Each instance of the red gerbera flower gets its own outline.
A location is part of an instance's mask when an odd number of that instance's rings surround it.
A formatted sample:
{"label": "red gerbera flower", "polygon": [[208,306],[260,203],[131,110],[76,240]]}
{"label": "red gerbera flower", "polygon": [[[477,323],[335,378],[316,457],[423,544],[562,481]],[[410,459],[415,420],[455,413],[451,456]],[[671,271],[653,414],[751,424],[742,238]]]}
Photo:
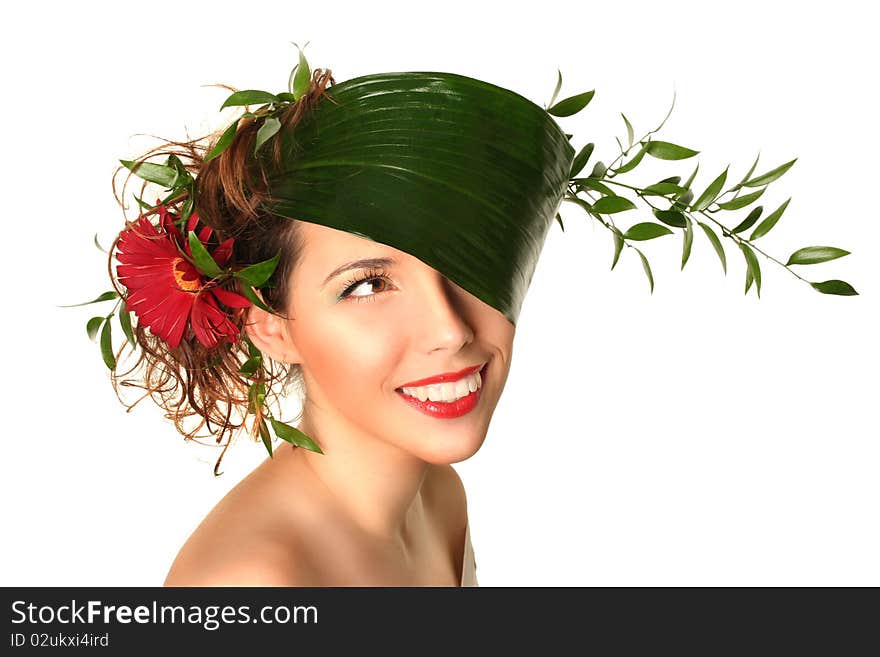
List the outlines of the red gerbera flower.
{"label": "red gerbera flower", "polygon": [[[250,307],[250,301],[242,296],[219,287],[216,283],[207,279],[191,261],[192,255],[189,245],[174,222],[174,218],[163,205],[159,205],[160,225],[155,227],[145,216],[140,216],[134,226],[122,232],[117,244],[117,274],[121,283],[126,287],[126,309],[134,313],[141,324],[149,328],[153,334],[163,339],[173,348],[177,348],[189,325],[201,344],[209,348],[214,347],[224,338],[234,343],[240,330],[231,320],[231,313],[221,308],[220,304],[232,309]],[[210,254],[221,269],[227,264],[232,254],[233,239],[229,238],[217,246]],[[213,230],[209,227],[205,227],[197,233],[199,241],[206,246]],[[187,222],[186,233],[196,229],[199,219],[195,211]]]}

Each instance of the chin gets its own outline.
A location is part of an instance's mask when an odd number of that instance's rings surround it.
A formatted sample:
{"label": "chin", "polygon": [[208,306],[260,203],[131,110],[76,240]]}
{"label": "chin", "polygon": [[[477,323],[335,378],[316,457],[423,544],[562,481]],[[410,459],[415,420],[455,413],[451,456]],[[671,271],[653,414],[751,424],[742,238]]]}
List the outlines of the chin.
{"label": "chin", "polygon": [[422,443],[412,452],[426,462],[438,465],[448,465],[466,460],[478,452],[482,445],[486,436],[485,432],[468,436],[457,437],[452,435],[443,435],[440,431],[437,435],[427,436],[433,439],[431,444]]}

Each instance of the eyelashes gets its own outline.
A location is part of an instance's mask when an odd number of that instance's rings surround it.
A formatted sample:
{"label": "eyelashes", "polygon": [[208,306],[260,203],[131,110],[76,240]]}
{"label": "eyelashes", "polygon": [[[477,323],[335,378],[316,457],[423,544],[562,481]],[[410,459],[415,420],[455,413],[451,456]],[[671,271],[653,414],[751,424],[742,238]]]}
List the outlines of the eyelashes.
{"label": "eyelashes", "polygon": [[[363,283],[380,280],[387,284],[390,284],[390,279],[386,274],[384,270],[376,268],[372,268],[367,271],[366,275],[354,278],[346,282],[346,286],[342,293],[338,296],[339,300],[348,298],[354,290]],[[372,301],[379,294],[371,294],[367,295],[358,295],[351,298],[357,301]]]}

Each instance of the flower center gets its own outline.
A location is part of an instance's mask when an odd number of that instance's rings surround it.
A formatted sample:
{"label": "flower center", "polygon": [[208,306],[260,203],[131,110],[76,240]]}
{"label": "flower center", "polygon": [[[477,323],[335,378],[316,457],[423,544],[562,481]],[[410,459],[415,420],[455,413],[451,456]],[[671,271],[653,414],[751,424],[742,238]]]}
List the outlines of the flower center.
{"label": "flower center", "polygon": [[198,274],[192,268],[187,261],[177,256],[172,263],[172,273],[179,288],[186,291],[197,291],[201,288]]}

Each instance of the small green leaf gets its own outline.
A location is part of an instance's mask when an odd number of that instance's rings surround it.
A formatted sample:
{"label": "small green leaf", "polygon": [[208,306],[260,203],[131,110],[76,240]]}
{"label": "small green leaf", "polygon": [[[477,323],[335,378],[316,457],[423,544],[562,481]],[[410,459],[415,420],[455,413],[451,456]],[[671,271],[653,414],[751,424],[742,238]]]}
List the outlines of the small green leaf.
{"label": "small green leaf", "polygon": [[623,235],[624,239],[640,241],[653,239],[668,234],[672,234],[672,231],[664,225],[651,222],[641,222],[630,227]]}
{"label": "small green leaf", "polygon": [[102,329],[100,339],[100,347],[102,358],[108,369],[115,370],[116,362],[112,349],[111,328],[111,315],[107,317]]}
{"label": "small green leaf", "polygon": [[768,184],[782,176],[797,161],[797,157],[791,161],[784,164],[770,171],[742,184],[747,187],[755,187]]}
{"label": "small green leaf", "polygon": [[559,91],[562,87],[562,71],[557,68],[556,71],[557,75],[556,82],[556,87],[553,91],[553,95],[550,97],[550,101],[547,105],[547,107],[551,107],[556,102],[556,98],[559,94]]}
{"label": "small green leaf", "polygon": [[628,148],[630,148],[633,144],[634,137],[634,133],[633,128],[630,122],[625,115],[621,112],[621,117],[623,118],[627,132],[628,142]]}
{"label": "small green leaf", "polygon": [[261,356],[261,352],[253,343],[249,337],[245,333],[244,338],[248,348],[248,353],[249,357]]}
{"label": "small green leaf", "polygon": [[612,231],[614,242],[615,250],[611,268],[612,271],[617,263],[621,252],[624,245],[624,241],[622,235],[615,227]]}
{"label": "small green leaf", "polygon": [[635,168],[642,160],[647,151],[645,147],[643,146],[630,161],[613,170],[616,173],[625,173]]}
{"label": "small green leaf", "polygon": [[561,228],[563,232],[565,231],[563,222],[561,217],[559,213],[557,212],[555,217]]}
{"label": "small green leaf", "polygon": [[249,386],[248,393],[248,413],[252,414],[256,413],[257,408],[262,406],[265,399],[265,386],[263,382],[254,382]]}
{"label": "small green leaf", "polygon": [[653,214],[663,223],[674,227],[683,228],[686,226],[686,222],[684,214],[676,210],[662,210],[654,209]]}
{"label": "small green leaf", "polygon": [[686,188],[690,189],[699,169],[699,162],[690,176],[683,186]]}
{"label": "small green leaf", "polygon": [[750,168],[741,181],[731,189],[734,191],[740,189],[743,185],[748,179],[754,171],[756,167],[760,157],[760,151],[757,155],[755,160]]}
{"label": "small green leaf", "polygon": [[682,271],[690,256],[693,238],[693,232],[692,223],[689,218],[685,217],[687,224],[684,231],[683,240],[683,248],[681,266]]}
{"label": "small green leaf", "polygon": [[670,182],[659,182],[642,189],[644,195],[655,195],[660,196],[684,194],[688,190],[685,188]]}
{"label": "small green leaf", "polygon": [[297,44],[299,52],[298,64],[295,68],[295,73],[291,73],[292,82],[289,77],[288,87],[296,101],[307,93],[311,76],[311,72],[303,51]]}
{"label": "small green leaf", "polygon": [[698,223],[702,228],[717,254],[720,258],[725,275],[726,275],[726,255],[720,240],[711,227],[704,223],[698,221]]}
{"label": "small green leaf", "polygon": [[747,264],[746,273],[745,286],[744,290],[744,294],[747,294],[754,280],[751,268]]}
{"label": "small green leaf", "polygon": [[719,203],[718,205],[720,209],[730,211],[737,210],[747,206],[756,200],[765,192],[766,188],[762,188],[756,192],[751,193],[735,198],[730,201]]}
{"label": "small green leaf", "polygon": [[556,99],[561,88],[562,82],[562,76],[561,71],[562,70],[558,69],[558,77],[556,85],[552,96],[549,102],[548,106],[552,106]]}
{"label": "small green leaf", "polygon": [[123,332],[128,342],[133,347],[137,346],[133,331],[131,321],[131,313],[123,308],[119,312],[119,321]]}
{"label": "small green leaf", "polygon": [[255,292],[251,286],[246,283],[241,286],[242,294],[258,307],[268,312],[275,314],[260,298]]}
{"label": "small green leaf", "polygon": [[602,162],[598,161],[594,166],[589,178],[600,179],[604,177],[607,171],[606,165]]}
{"label": "small green leaf", "polygon": [[188,240],[194,262],[200,271],[205,275],[211,278],[215,278],[219,276],[223,273],[203,244],[198,238],[195,231],[189,231]]}
{"label": "small green leaf", "polygon": [[262,358],[261,354],[256,356],[252,356],[245,361],[239,369],[239,373],[249,377],[258,371],[262,365]]}
{"label": "small green leaf", "polygon": [[240,121],[241,116],[229,125],[220,137],[205,159],[206,162],[215,158],[221,154],[232,142],[236,134],[239,121]]}
{"label": "small green leaf", "polygon": [[681,211],[685,210],[693,199],[694,194],[691,189],[687,189],[687,191],[680,195],[674,202],[672,206],[673,209]]}
{"label": "small green leaf", "polygon": [[271,438],[269,432],[268,427],[265,422],[264,418],[260,418],[258,429],[261,439],[270,456],[274,458]]}
{"label": "small green leaf", "polygon": [[187,222],[193,212],[194,206],[192,191],[190,191],[187,197],[184,202],[180,212],[180,222],[184,224]]}
{"label": "small green leaf", "polygon": [[254,154],[258,153],[257,152],[264,143],[278,132],[281,126],[280,120],[274,117],[268,117],[258,131],[255,139]]}
{"label": "small green leaf", "polygon": [[726,181],[729,165],[706,189],[694,203],[691,207],[692,212],[699,212],[707,208],[718,196]]}
{"label": "small green leaf", "polygon": [[649,281],[651,294],[653,293],[654,281],[651,269],[649,263],[647,259],[641,251],[638,248],[634,247],[641,260],[643,268],[647,277]]}
{"label": "small green leaf", "polygon": [[566,98],[547,109],[547,112],[558,117],[565,117],[575,114],[584,108],[593,98],[595,90],[593,90]]}
{"label": "small green leaf", "polygon": [[135,200],[141,208],[147,211],[150,211],[154,209],[154,206],[150,205],[151,204],[145,202],[135,194],[132,194]]}
{"label": "small green leaf", "polygon": [[681,180],[681,176],[671,176],[660,181],[656,184],[668,183],[672,184],[677,185],[679,184]]}
{"label": "small green leaf", "polygon": [[623,196],[605,196],[597,200],[593,205],[592,212],[600,214],[611,214],[629,210],[636,209],[636,205],[631,201]]}
{"label": "small green leaf", "polygon": [[107,250],[102,247],[98,240],[98,236],[97,232],[94,236],[94,243],[97,248],[104,253],[107,253]]}
{"label": "small green leaf", "polygon": [[812,282],[810,283],[813,288],[825,294],[846,295],[844,296],[857,295],[858,294],[851,285],[844,281],[836,279],[834,279],[821,282]]}
{"label": "small green leaf", "polygon": [[754,230],[749,238],[749,241],[753,241],[763,236],[773,228],[787,207],[791,199],[790,197],[778,208],[764,219]]}
{"label": "small green leaf", "polygon": [[283,440],[317,453],[324,454],[318,446],[312,439],[298,429],[275,419],[271,417],[269,420],[276,435]]}
{"label": "small green leaf", "polygon": [[254,264],[240,270],[234,273],[235,277],[245,281],[252,286],[257,287],[263,286],[269,279],[275,271],[280,260],[280,251],[271,259]]}
{"label": "small green leaf", "polygon": [[119,296],[117,292],[113,290],[102,293],[95,299],[91,301],[76,304],[64,305],[58,307],[77,307],[91,304],[115,299]]}
{"label": "small green leaf", "polygon": [[763,209],[762,205],[755,207],[741,223],[731,230],[732,233],[739,233],[751,227],[757,220],[760,216]]}
{"label": "small green leaf", "polygon": [[[758,297],[760,298],[761,284],[761,272],[759,262],[753,251],[747,244],[740,242],[739,245],[744,254],[748,269],[755,283]],[[745,290],[748,291],[748,286]]]}
{"label": "small green leaf", "polygon": [[173,168],[176,173],[175,177],[172,181],[170,186],[176,189],[187,186],[193,179],[182,162],[176,154],[170,154],[166,161],[166,166]]}
{"label": "small green leaf", "polygon": [[101,316],[97,316],[99,317],[94,317],[89,320],[86,327],[88,336],[90,340],[95,341],[99,330],[102,324],[105,320],[105,317]]}
{"label": "small green leaf", "polygon": [[179,174],[177,170],[171,167],[148,162],[138,162],[126,160],[119,161],[134,174],[146,181],[155,183],[163,186],[171,189]]}
{"label": "small green leaf", "polygon": [[594,149],[594,143],[587,143],[576,156],[573,161],[570,173],[569,178],[575,177],[584,167],[588,161]]}
{"label": "small green leaf", "polygon": [[608,196],[616,196],[614,191],[604,184],[592,178],[576,178],[571,180],[573,181],[577,187],[590,189],[601,193]]}
{"label": "small green leaf", "polygon": [[655,158],[667,160],[677,160],[686,159],[696,155],[700,152],[668,142],[662,141],[650,141],[645,146],[648,153]]}
{"label": "small green leaf", "polygon": [[261,104],[276,103],[280,100],[273,94],[265,91],[257,90],[243,90],[232,93],[223,103],[220,108],[221,110],[227,107],[236,106],[245,106],[255,104]]}
{"label": "small green leaf", "polygon": [[850,254],[850,252],[839,248],[828,246],[812,246],[799,249],[790,255],[786,266],[794,264],[814,264],[829,261]]}

